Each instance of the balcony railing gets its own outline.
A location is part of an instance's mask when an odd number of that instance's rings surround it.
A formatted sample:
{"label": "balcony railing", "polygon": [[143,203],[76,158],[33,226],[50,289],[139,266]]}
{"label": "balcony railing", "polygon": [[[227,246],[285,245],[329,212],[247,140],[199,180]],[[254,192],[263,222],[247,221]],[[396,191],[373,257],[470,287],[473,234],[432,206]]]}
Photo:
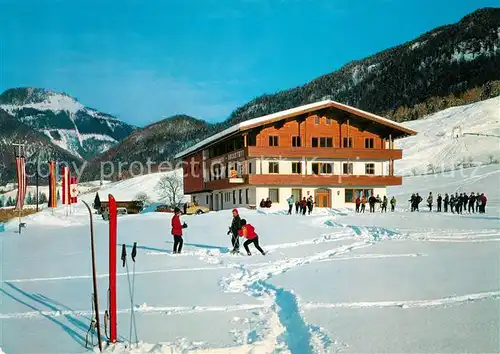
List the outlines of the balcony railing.
{"label": "balcony railing", "polygon": [[250,158],[260,157],[264,157],[307,158],[347,159],[354,160],[358,159],[365,160],[394,160],[402,158],[402,150],[396,149],[363,149],[341,148],[334,148],[292,147],[263,147],[249,146],[245,148],[246,156]]}
{"label": "balcony railing", "polygon": [[233,188],[242,185],[280,185],[303,186],[381,186],[379,187],[398,185],[402,184],[402,176],[359,175],[312,175],[286,174],[251,174],[236,178],[228,178],[210,181],[205,182],[205,189],[210,190],[215,190]]}

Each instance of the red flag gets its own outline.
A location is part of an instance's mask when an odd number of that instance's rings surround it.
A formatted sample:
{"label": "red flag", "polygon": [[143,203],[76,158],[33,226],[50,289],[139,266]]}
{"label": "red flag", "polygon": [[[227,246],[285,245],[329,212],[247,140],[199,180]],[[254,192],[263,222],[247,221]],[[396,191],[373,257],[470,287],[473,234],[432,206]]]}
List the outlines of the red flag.
{"label": "red flag", "polygon": [[17,195],[16,210],[22,210],[26,194],[27,186],[27,178],[25,168],[25,156],[16,156],[17,183],[18,183]]}

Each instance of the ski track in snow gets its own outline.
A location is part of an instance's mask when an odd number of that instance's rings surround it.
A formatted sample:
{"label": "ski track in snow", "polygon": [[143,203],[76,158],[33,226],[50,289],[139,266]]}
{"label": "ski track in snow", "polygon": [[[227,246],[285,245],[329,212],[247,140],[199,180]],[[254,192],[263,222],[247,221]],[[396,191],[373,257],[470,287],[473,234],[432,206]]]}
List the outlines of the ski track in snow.
{"label": "ski track in snow", "polygon": [[[322,244],[326,246],[331,243],[347,240],[354,241],[346,245],[335,245],[327,250],[304,256],[287,258],[275,261],[253,263],[245,264],[236,260],[242,256],[229,255],[226,249],[216,247],[199,250],[197,244],[194,251],[188,249],[182,256],[196,257],[213,266],[158,269],[135,272],[137,276],[159,273],[200,271],[213,271],[225,269],[235,269],[234,273],[224,277],[218,282],[223,292],[236,293],[244,293],[261,301],[259,304],[243,304],[231,306],[149,306],[145,304],[134,307],[134,311],[141,314],[154,313],[165,315],[219,312],[251,311],[260,318],[256,328],[250,328],[247,333],[235,333],[235,343],[239,349],[249,346],[257,348],[271,348],[280,352],[305,353],[327,352],[331,346],[342,345],[337,341],[332,339],[322,328],[306,322],[302,315],[303,310],[310,309],[403,308],[401,309],[447,306],[486,299],[500,299],[500,291],[487,292],[426,300],[400,300],[365,302],[323,303],[301,302],[298,296],[291,290],[276,287],[268,281],[275,276],[312,263],[404,257],[420,257],[428,255],[420,253],[386,254],[348,254],[355,250],[369,247],[385,239],[402,241],[449,242],[494,242],[499,241],[497,230],[479,230],[473,234],[468,231],[450,233],[446,230],[435,230],[414,232],[410,230],[392,230],[380,227],[366,227],[338,224],[330,215],[310,219],[311,227],[326,228],[329,232],[316,238],[274,245],[268,245],[264,248],[270,253],[285,249],[307,245]],[[0,314],[0,319],[27,319],[48,318],[64,316],[90,317],[93,312],[67,309],[59,309],[49,306],[49,310],[42,310],[14,313]],[[90,274],[83,275],[4,280],[4,284],[51,281],[66,281],[91,278]],[[168,252],[150,251],[146,255],[165,255],[179,257]],[[117,314],[126,314],[131,312],[130,308],[117,309]],[[107,278],[109,274],[99,274],[97,278]],[[173,344],[170,348],[176,352],[179,348]],[[123,272],[116,274],[121,277],[128,274]],[[114,351],[114,346],[105,351]]]}

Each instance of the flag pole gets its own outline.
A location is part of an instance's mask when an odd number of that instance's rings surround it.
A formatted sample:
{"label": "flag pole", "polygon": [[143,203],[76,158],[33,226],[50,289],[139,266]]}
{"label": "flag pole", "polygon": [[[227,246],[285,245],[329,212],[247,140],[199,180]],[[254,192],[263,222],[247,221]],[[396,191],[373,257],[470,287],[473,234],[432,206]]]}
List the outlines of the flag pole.
{"label": "flag pole", "polygon": [[[21,143],[13,143],[12,145],[17,147],[18,148],[18,152],[17,156],[15,153],[16,161],[16,166],[17,164],[17,157],[21,158],[22,152],[24,149],[25,144]],[[22,222],[22,207],[23,203],[21,201],[17,200],[18,205],[22,206],[20,207],[18,212],[19,226],[19,234],[21,234]],[[19,179],[18,184],[18,200],[21,196],[20,190],[21,186],[21,182]],[[22,177],[26,178],[25,176]],[[18,172],[19,174],[19,169]]]}

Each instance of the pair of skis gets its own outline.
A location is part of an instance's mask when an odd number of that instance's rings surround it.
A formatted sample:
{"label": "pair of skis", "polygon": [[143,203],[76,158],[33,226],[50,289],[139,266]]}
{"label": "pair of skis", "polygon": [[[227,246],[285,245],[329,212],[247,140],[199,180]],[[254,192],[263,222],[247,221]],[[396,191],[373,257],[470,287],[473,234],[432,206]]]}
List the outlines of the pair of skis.
{"label": "pair of skis", "polygon": [[138,340],[134,308],[134,303],[135,281],[135,264],[136,266],[135,260],[137,253],[137,242],[134,242],[131,254],[131,257],[133,262],[132,281],[130,279],[129,265],[127,261],[127,257],[126,246],[124,243],[122,246],[122,250],[121,259],[123,263],[122,267],[126,267],[127,277],[128,282],[129,292],[131,303],[131,314],[129,334],[129,339],[130,347],[132,347],[132,333],[134,329],[135,344],[138,346]]}

